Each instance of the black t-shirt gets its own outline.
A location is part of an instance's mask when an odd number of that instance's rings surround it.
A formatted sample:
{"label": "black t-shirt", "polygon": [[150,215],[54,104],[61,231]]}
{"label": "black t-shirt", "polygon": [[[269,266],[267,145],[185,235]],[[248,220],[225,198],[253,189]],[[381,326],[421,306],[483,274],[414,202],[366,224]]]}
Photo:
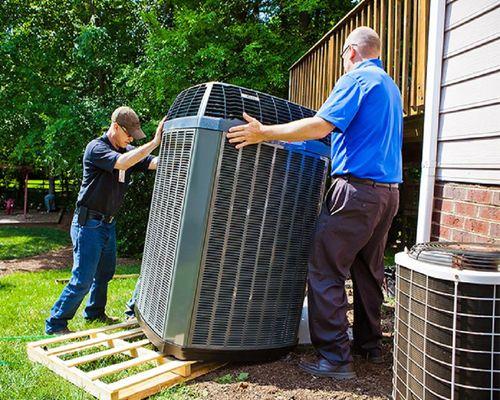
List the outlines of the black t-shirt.
{"label": "black t-shirt", "polygon": [[128,145],[125,150],[122,148],[118,149],[114,148],[106,134],[101,137],[93,140],[86,147],[83,158],[83,179],[76,205],[79,206],[84,206],[92,210],[97,211],[109,216],[114,216],[117,212],[123,201],[127,189],[130,182],[130,176],[133,171],[146,171],[154,157],[150,155],[146,157],[138,163],[125,171],[124,183],[119,181],[120,171],[113,168],[119,156],[124,153],[134,149],[134,146]]}

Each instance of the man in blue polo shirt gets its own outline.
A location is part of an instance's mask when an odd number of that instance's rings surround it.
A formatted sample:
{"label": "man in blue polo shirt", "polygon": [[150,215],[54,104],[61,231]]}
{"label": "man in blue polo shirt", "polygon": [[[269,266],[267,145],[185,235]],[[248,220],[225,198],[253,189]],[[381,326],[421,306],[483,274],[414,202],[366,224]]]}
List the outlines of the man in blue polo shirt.
{"label": "man in blue polo shirt", "polygon": [[93,140],[86,147],[83,158],[83,178],[76,205],[75,213],[71,227],[71,237],[73,245],[73,257],[74,261],[71,278],[52,308],[49,317],[46,321],[45,328],[47,334],[66,334],[72,332],[67,328],[68,320],[72,319],[86,294],[90,293],[84,312],[84,318],[90,321],[117,322],[105,314],[108,283],[114,273],[116,265],[116,251],[115,216],[124,199],[130,181],[131,173],[137,171],[156,170],[157,158],[149,155],[161,142],[164,119],[159,123],[153,140],[137,148],[130,145],[133,140],[138,140],[146,137],[141,128],[137,114],[130,107],[119,107],[113,112],[109,129],[103,136]]}
{"label": "man in blue polo shirt", "polygon": [[[301,362],[300,367],[311,374],[342,379],[355,378],[351,352],[356,353],[375,363],[382,361],[380,342],[382,336],[380,323],[383,298],[381,287],[384,275],[383,257],[389,229],[398,208],[399,199],[398,184],[402,179],[402,108],[400,92],[392,79],[383,69],[380,60],[380,41],[376,32],[369,27],[361,27],[354,30],[347,38],[341,55],[346,73],[339,79],[329,97],[314,117],[295,121],[287,124],[267,126],[245,114],[247,124],[231,128],[226,136],[238,148],[268,140],[298,141],[316,139],[331,135],[332,186],[328,190],[312,248],[308,273],[308,293],[311,339],[319,354],[316,362]],[[354,310],[353,343],[351,348],[348,337],[347,300],[344,285],[348,276],[352,276],[354,292]]]}

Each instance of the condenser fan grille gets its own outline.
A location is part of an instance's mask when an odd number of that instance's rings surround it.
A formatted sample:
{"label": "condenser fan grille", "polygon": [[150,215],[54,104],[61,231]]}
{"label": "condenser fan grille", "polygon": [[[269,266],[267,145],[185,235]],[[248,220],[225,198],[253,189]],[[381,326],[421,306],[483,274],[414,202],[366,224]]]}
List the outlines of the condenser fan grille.
{"label": "condenser fan grille", "polygon": [[414,259],[438,265],[462,269],[490,271],[500,271],[500,246],[493,244],[456,243],[433,242],[414,245],[408,255]]}

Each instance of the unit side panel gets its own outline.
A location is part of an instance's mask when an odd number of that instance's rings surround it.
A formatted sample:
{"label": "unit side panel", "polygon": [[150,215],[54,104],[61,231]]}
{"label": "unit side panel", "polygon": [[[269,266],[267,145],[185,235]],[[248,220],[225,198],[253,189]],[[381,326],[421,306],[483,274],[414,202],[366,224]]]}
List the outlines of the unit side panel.
{"label": "unit side panel", "polygon": [[180,228],[177,257],[173,274],[166,324],[163,338],[167,341],[180,345],[186,345],[186,335],[189,330],[199,272],[214,181],[214,177],[218,158],[222,133],[198,128],[196,132],[196,143],[191,163],[190,174],[188,178],[188,185],[185,193],[184,210]]}
{"label": "unit side panel", "polygon": [[143,319],[159,337],[163,335],[170,291],[177,252],[182,215],[185,204],[185,195],[187,187],[189,171],[193,153],[195,137],[195,129],[166,130],[163,135],[156,174],[143,256],[137,306]]}

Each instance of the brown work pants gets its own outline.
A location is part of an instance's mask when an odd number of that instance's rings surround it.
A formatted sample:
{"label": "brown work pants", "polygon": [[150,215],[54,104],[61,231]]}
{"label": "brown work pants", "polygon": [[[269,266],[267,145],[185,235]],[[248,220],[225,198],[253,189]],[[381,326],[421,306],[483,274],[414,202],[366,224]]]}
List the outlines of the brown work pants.
{"label": "brown work pants", "polygon": [[321,355],[333,363],[344,363],[352,361],[349,340],[347,332],[348,322],[346,314],[348,302],[345,290],[345,281],[351,276],[353,281],[354,299],[354,320],[353,333],[355,346],[366,350],[379,348],[382,336],[380,323],[383,295],[381,287],[384,276],[384,266],[383,257],[389,229],[398,208],[399,200],[399,189],[349,182],[343,178],[336,178],[326,196],[314,240],[308,269],[308,293],[309,323],[312,343]]}

